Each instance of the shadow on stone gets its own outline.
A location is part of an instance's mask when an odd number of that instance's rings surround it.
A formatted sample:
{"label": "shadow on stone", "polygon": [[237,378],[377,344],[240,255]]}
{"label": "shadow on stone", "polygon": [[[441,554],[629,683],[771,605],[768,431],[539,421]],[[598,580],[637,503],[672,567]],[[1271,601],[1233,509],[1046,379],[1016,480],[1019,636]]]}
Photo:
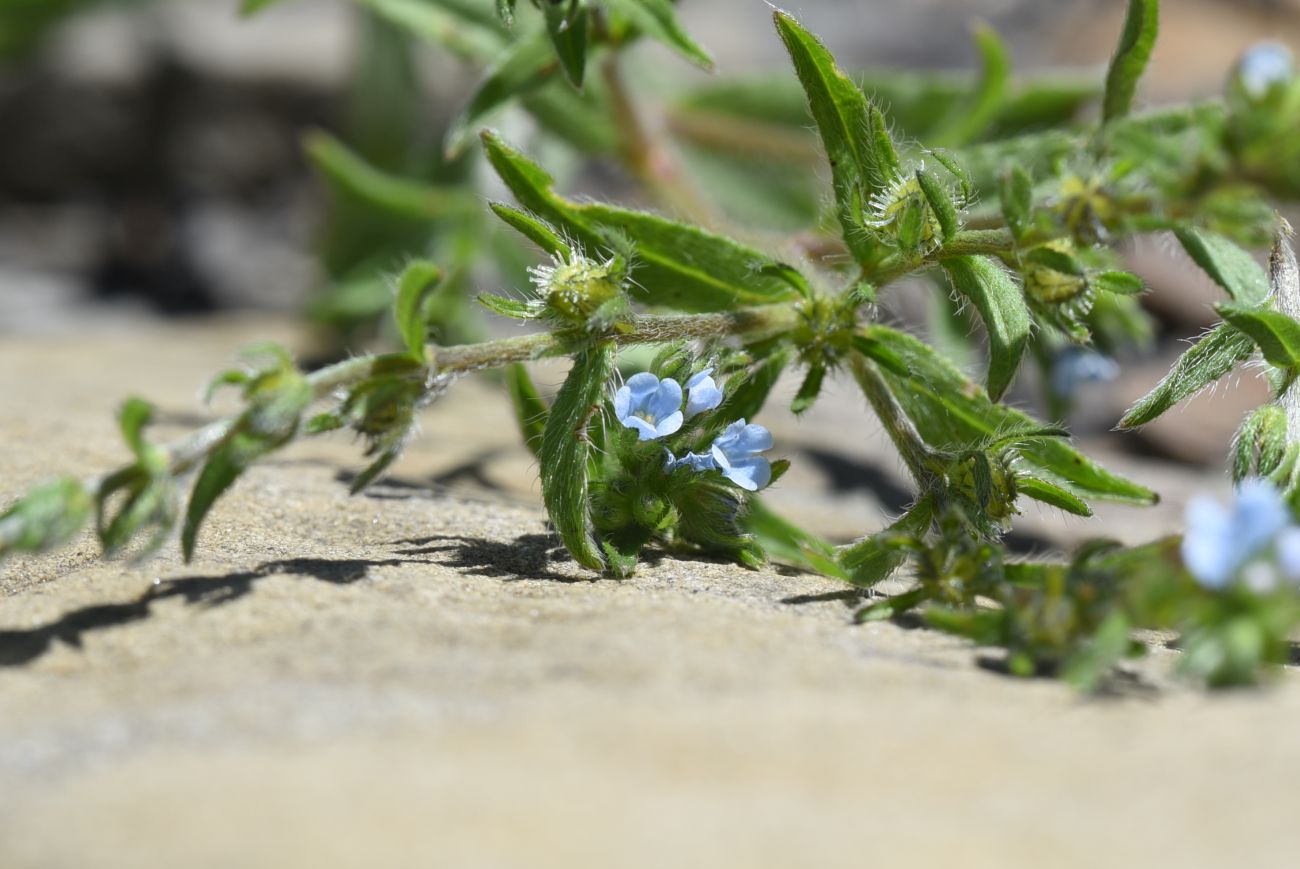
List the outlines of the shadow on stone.
{"label": "shadow on stone", "polygon": [[849,609],[855,609],[871,597],[870,591],[862,589],[851,588],[844,590],[813,594],[797,595],[781,599],[779,603],[795,606],[840,601]]}
{"label": "shadow on stone", "polygon": [[408,564],[409,559],[391,559],[381,560],[297,558],[266,563],[253,570],[217,576],[192,576],[165,581],[151,587],[135,600],[113,604],[97,604],[70,611],[51,623],[30,629],[0,630],[0,667],[11,667],[23,665],[45,654],[56,639],[80,649],[83,636],[95,630],[147,619],[155,602],[178,597],[190,605],[213,607],[229,603],[248,595],[258,581],[271,575],[300,575],[335,584],[350,584],[365,578],[372,567]]}
{"label": "shadow on stone", "polygon": [[[489,491],[501,491],[502,487],[488,475],[487,468],[490,462],[502,453],[503,449],[495,448],[484,451],[466,461],[433,475],[424,481],[390,476],[378,481],[363,493],[368,497],[384,500],[399,500],[421,494],[433,494],[440,490],[467,483],[477,488]],[[338,481],[350,486],[357,479],[358,471],[342,470],[335,475]]]}
{"label": "shadow on stone", "polygon": [[439,563],[467,574],[514,580],[539,579],[564,583],[586,583],[595,579],[553,572],[551,565],[571,561],[558,536],[547,533],[528,533],[508,542],[458,535],[437,535],[393,541],[392,545],[406,547],[395,551],[400,555],[447,555]]}

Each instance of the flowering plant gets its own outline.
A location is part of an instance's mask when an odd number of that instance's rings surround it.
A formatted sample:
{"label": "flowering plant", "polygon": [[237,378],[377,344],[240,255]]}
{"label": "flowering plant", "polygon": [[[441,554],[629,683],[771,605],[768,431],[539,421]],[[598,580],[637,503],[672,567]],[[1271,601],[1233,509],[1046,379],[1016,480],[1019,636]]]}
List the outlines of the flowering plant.
{"label": "flowering plant", "polygon": [[[1157,0],[1132,0],[1104,83],[1012,78],[1007,50],[989,29],[975,31],[980,70],[968,79],[851,76],[793,16],[777,9],[773,22],[793,64],[789,79],[714,83],[676,97],[667,124],[645,124],[620,58],[644,36],[707,69],[713,61],[682,27],[669,0],[588,0],[480,3],[359,1],[402,39],[428,38],[485,67],[482,83],[444,134],[435,162],[462,159],[472,131],[509,106],[581,155],[615,159],[665,215],[570,197],[542,165],[493,129],[481,130],[482,154],[518,204],[492,201],[490,211],[548,262],[514,269],[523,297],[479,293],[480,307],[532,330],[486,342],[468,281],[486,257],[505,275],[529,253],[467,216],[476,194],[376,165],[329,135],[309,136],[308,153],[341,200],[398,228],[373,245],[326,251],[339,283],[329,298],[355,300],[358,286],[391,298],[377,263],[432,250],[447,269],[416,258],[396,281],[391,331],[398,349],[303,372],[282,350],[216,379],[241,390],[245,409],[169,445],[147,440],[148,404],[131,399],[120,413],[131,462],[90,480],[62,479],[29,493],[0,514],[0,554],[60,546],[92,519],[107,553],[152,551],[179,525],[183,555],[191,556],[210,508],[248,466],[297,438],[342,428],[363,436],[372,462],[353,485],[363,489],[389,467],[409,438],[419,410],[467,372],[502,367],[524,441],[537,457],[546,512],[569,553],[592,572],[629,576],[646,544],[711,553],[757,568],[770,556],[872,592],[858,619],[892,618],[913,609],[931,625],[1004,650],[1011,673],[1057,673],[1085,688],[1102,684],[1124,658],[1144,651],[1136,629],[1173,628],[1186,637],[1186,671],[1215,685],[1250,681],[1285,656],[1287,633],[1298,623],[1292,515],[1300,501],[1300,286],[1288,235],[1270,200],[1300,195],[1300,85],[1287,54],[1270,45],[1244,57],[1221,101],[1134,113],[1135,92],[1157,36]],[[1244,486],[1235,513],[1195,506],[1190,535],[1131,548],[1094,540],[1063,560],[1015,561],[1002,541],[1027,499],[1085,518],[1096,500],[1150,505],[1157,494],[1106,469],[1071,445],[1068,432],[1001,402],[1025,366],[1037,367],[1050,415],[1063,417],[1077,383],[1115,376],[1114,354],[1151,336],[1138,278],[1121,269],[1117,244],[1147,232],[1168,232],[1230,299],[1216,308],[1222,319],[1119,424],[1138,428],[1248,361],[1267,366],[1277,395],[1244,423],[1235,448],[1234,478],[1267,478]],[[909,508],[838,547],[771,513],[760,498],[788,467],[759,418],[779,377],[798,374],[792,412],[806,412],[831,376],[850,376],[897,451],[915,487]],[[881,321],[877,304],[887,294],[932,288],[929,343]],[[564,384],[548,402],[521,363],[558,355],[572,360]],[[619,381],[619,353],[640,344],[660,348],[650,368]],[[687,166],[687,155],[725,168],[726,185]],[[889,596],[876,587],[906,565],[909,587]],[[1245,251],[1274,241],[1268,273]],[[742,207],[708,199],[740,189],[751,195]],[[273,0],[246,0],[249,13]]]}

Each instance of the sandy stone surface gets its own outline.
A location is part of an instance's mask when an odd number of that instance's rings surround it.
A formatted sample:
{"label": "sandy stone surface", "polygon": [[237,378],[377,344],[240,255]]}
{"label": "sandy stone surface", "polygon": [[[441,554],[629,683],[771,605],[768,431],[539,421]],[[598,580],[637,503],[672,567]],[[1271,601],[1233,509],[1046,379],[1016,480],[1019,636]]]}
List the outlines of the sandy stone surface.
{"label": "sandy stone surface", "polygon": [[[446,867],[1291,866],[1300,841],[1294,783],[1300,779],[1300,682],[1288,671],[1271,690],[1207,697],[1168,683],[1163,674],[1172,653],[1158,652],[1123,697],[1084,700],[1054,682],[1013,680],[978,665],[983,654],[940,634],[888,624],[850,625],[857,594],[831,581],[776,569],[753,573],[720,563],[655,558],[631,581],[594,580],[560,555],[543,522],[529,458],[516,443],[505,402],[482,383],[464,382],[426,416],[423,435],[387,484],[351,499],[342,480],[361,463],[347,437],[304,444],[250,473],[210,517],[195,564],[183,565],[172,551],[141,567],[99,562],[88,539],[55,556],[8,561],[0,573],[0,867]],[[277,323],[230,324],[0,345],[0,476],[9,495],[56,472],[92,473],[122,458],[111,410],[131,390],[156,400],[165,413],[157,434],[169,437],[203,421],[197,388],[253,337],[294,337]],[[837,392],[800,424],[770,420],[795,467],[773,503],[833,536],[875,528],[903,483],[856,399]],[[1104,532],[1135,540],[1174,528],[1186,494],[1221,482],[1116,456],[1112,463],[1167,493],[1156,510],[1107,509],[1092,526],[1043,512],[1025,517],[1026,533],[1051,543]]]}

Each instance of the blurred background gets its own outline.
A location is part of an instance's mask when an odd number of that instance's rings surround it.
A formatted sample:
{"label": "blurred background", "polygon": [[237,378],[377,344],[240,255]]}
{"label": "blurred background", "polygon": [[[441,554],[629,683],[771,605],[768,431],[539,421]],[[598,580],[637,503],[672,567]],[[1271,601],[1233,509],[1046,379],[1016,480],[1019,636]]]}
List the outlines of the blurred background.
{"label": "blurred background", "polygon": [[[429,256],[453,269],[456,287],[435,319],[439,341],[471,340],[492,326],[466,308],[473,290],[523,287],[534,254],[490,224],[482,200],[506,197],[471,145],[449,158],[443,141],[484,72],[471,46],[437,46],[413,38],[373,11],[384,3],[288,0],[241,18],[238,0],[0,0],[0,334],[67,335],[167,318],[254,312],[311,323],[314,352],[321,360],[382,342],[390,278],[411,255]],[[793,8],[850,69],[973,70],[972,22],[986,21],[1005,37],[1019,73],[1064,66],[1080,89],[1057,110],[1070,113],[1092,96],[1124,16],[1121,0],[805,0]],[[815,222],[824,184],[798,97],[788,76],[757,111],[784,115],[789,138],[767,143],[790,159],[773,170],[767,154],[720,155],[708,148],[708,128],[697,123],[716,79],[648,41],[631,52],[628,80],[645,114],[678,148],[687,173],[722,210],[729,230],[758,242],[785,237]],[[1143,83],[1147,105],[1217,94],[1242,51],[1263,38],[1300,47],[1300,0],[1182,0],[1166,5],[1156,57]],[[1213,321],[1211,287],[1157,239],[1129,249],[1130,265],[1152,285],[1143,305],[1155,316],[1155,344],[1125,359],[1125,375],[1082,396],[1074,424],[1101,432],[1159,376],[1185,339]],[[535,153],[568,191],[649,205],[601,133],[545,87],[524,104],[484,118]],[[787,64],[762,0],[683,1],[680,9],[689,31],[714,53],[722,76],[782,77]],[[1240,413],[1260,400],[1264,386],[1245,381],[1192,426],[1184,413],[1123,439],[1125,449],[1147,450],[1187,463],[1218,464]],[[379,210],[338,174],[352,158],[362,159],[398,206]],[[891,316],[920,318],[904,300]]]}

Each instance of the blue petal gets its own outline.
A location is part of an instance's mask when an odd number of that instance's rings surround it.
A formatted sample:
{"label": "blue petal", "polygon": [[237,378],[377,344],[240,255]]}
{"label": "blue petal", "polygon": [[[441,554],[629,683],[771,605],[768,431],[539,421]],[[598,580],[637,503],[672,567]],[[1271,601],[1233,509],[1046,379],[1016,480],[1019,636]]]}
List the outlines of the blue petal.
{"label": "blue petal", "polygon": [[715,469],[717,466],[715,461],[711,455],[689,452],[681,461],[687,463],[695,472],[701,472]]}
{"label": "blue petal", "polygon": [[1237,556],[1231,538],[1230,517],[1225,509],[1214,500],[1204,497],[1197,497],[1190,502],[1186,510],[1187,530],[1182,541],[1181,552],[1185,566],[1201,584],[1209,588],[1220,588],[1224,586],[1238,567]]}
{"label": "blue petal", "polygon": [[765,451],[771,448],[774,442],[773,437],[769,431],[761,425],[755,424],[744,425],[737,439],[736,449],[751,454]]}
{"label": "blue petal", "polygon": [[1237,71],[1243,88],[1249,96],[1258,99],[1265,96],[1274,84],[1283,82],[1294,73],[1294,59],[1288,47],[1278,42],[1261,42],[1251,47],[1240,60]]}
{"label": "blue petal", "polygon": [[686,417],[690,418],[701,413],[714,409],[720,405],[723,399],[723,394],[711,376],[712,368],[708,368],[691,377],[687,383],[688,397],[686,408]]}
{"label": "blue petal", "polygon": [[771,481],[771,466],[767,459],[756,456],[733,462],[730,467],[723,472],[725,477],[741,488],[750,491],[755,491],[764,487]]}
{"label": "blue petal", "polygon": [[681,411],[676,411],[665,418],[660,420],[654,429],[654,437],[664,437],[672,434],[679,430],[683,423],[683,415]]}
{"label": "blue petal", "polygon": [[1280,534],[1276,542],[1276,552],[1278,565],[1287,580],[1293,583],[1300,582],[1300,528],[1291,527],[1287,529]]}
{"label": "blue petal", "polygon": [[643,406],[646,400],[660,385],[659,378],[648,372],[640,372],[627,380],[625,386],[629,391],[632,398],[632,403],[634,410]]}
{"label": "blue petal", "polygon": [[662,420],[674,413],[680,411],[682,404],[682,390],[679,384],[672,378],[665,378],[647,398],[644,407],[649,416],[657,420]]}
{"label": "blue petal", "polygon": [[1284,528],[1290,523],[1290,513],[1276,488],[1266,481],[1255,479],[1244,481],[1239,487],[1237,500],[1231,522],[1231,539],[1237,553],[1238,562],[1243,563],[1265,546]]}
{"label": "blue petal", "polygon": [[631,415],[621,420],[623,426],[636,430],[639,434],[639,440],[643,441],[656,439],[659,435],[654,427],[639,417]]}

